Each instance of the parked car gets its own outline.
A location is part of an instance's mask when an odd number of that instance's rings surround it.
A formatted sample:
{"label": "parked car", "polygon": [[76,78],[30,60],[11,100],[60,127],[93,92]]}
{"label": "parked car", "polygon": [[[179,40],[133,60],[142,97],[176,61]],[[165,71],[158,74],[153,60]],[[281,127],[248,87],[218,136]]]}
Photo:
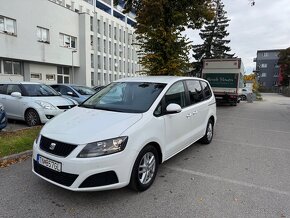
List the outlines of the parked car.
{"label": "parked car", "polygon": [[[211,87],[206,80],[189,77],[156,77],[144,77],[126,78],[113,82],[80,105],[57,117],[43,127],[33,146],[33,172],[43,179],[61,187],[75,191],[85,191],[115,189],[130,185],[134,190],[143,191],[151,186],[156,176],[159,165],[200,139],[202,143],[210,143],[213,137],[214,127],[216,123],[216,103]],[[109,98],[113,101],[102,101]],[[111,98],[114,92],[116,96]]]}
{"label": "parked car", "polygon": [[0,131],[6,127],[7,125],[7,121],[6,114],[4,108],[4,107],[1,103],[0,106]]}
{"label": "parked car", "polygon": [[19,82],[17,83],[0,83],[0,102],[4,105],[6,112],[8,118],[20,120],[25,120],[28,125],[32,126],[47,122],[49,120],[59,114],[77,105],[76,101],[63,97],[53,89],[45,84],[25,82]]}
{"label": "parked car", "polygon": [[242,101],[246,101],[247,99],[248,94],[252,94],[252,90],[249,88],[244,87],[242,90],[242,93],[240,94],[240,98]]}
{"label": "parked car", "polygon": [[92,88],[97,92],[98,92],[104,88],[106,86],[96,86]]}
{"label": "parked car", "polygon": [[93,89],[85,86],[66,84],[54,84],[56,85],[51,85],[52,88],[63,95],[71,98],[78,102],[80,104],[92,95],[96,93],[97,92]]}

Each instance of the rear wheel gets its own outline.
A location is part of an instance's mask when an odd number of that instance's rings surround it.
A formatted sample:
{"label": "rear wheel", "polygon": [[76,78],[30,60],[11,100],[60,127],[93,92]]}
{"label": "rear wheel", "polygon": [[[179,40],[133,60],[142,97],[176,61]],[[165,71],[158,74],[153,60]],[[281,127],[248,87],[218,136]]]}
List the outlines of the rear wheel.
{"label": "rear wheel", "polygon": [[214,125],[212,120],[211,118],[208,122],[205,135],[204,134],[203,138],[201,138],[200,142],[203,144],[210,144],[213,138],[214,130]]}
{"label": "rear wheel", "polygon": [[141,192],[147,190],[153,183],[155,179],[157,173],[158,167],[159,162],[158,153],[155,147],[151,145],[149,145],[142,149],[137,158],[134,164],[134,166],[132,172],[129,186],[133,189]]}
{"label": "rear wheel", "polygon": [[241,99],[242,101],[246,101],[247,99],[246,95],[241,95]]}
{"label": "rear wheel", "polygon": [[25,114],[25,120],[28,126],[35,126],[40,124],[40,119],[38,114],[37,111],[36,111],[33,109],[28,109],[26,113]]}

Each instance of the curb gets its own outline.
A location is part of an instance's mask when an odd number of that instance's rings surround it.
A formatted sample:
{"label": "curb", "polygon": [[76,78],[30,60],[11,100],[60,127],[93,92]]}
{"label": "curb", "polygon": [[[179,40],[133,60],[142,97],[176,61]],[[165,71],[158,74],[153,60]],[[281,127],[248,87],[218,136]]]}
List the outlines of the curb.
{"label": "curb", "polygon": [[6,161],[17,159],[22,158],[27,156],[31,156],[32,154],[32,150],[30,150],[16,154],[11,155],[1,158],[0,159],[0,163]]}

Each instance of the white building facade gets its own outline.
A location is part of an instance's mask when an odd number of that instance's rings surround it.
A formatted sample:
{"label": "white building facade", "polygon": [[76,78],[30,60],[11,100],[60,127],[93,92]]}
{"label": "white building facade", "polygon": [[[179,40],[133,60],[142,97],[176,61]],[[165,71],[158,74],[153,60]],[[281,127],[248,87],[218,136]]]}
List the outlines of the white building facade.
{"label": "white building facade", "polygon": [[137,76],[140,69],[140,65],[138,65],[137,46],[134,45],[135,39],[133,26],[135,23],[134,14],[122,14],[122,6],[113,6],[113,0],[27,0],[23,1],[15,0],[0,0],[0,81],[31,81],[40,82],[48,84],[61,83],[72,83],[89,86],[106,85],[115,80],[125,77]]}

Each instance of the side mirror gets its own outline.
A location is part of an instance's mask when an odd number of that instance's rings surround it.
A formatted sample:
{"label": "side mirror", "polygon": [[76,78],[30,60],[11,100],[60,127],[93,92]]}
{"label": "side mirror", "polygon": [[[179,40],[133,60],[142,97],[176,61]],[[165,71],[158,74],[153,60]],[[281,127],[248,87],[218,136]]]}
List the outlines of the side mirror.
{"label": "side mirror", "polygon": [[74,96],[73,92],[67,92],[67,95],[72,96]]}
{"label": "side mirror", "polygon": [[19,98],[21,98],[21,96],[22,96],[20,92],[13,92],[12,91],[11,96]]}
{"label": "side mirror", "polygon": [[169,104],[166,108],[166,112],[167,114],[171,114],[180,113],[182,110],[181,106],[177,104],[173,103]]}

